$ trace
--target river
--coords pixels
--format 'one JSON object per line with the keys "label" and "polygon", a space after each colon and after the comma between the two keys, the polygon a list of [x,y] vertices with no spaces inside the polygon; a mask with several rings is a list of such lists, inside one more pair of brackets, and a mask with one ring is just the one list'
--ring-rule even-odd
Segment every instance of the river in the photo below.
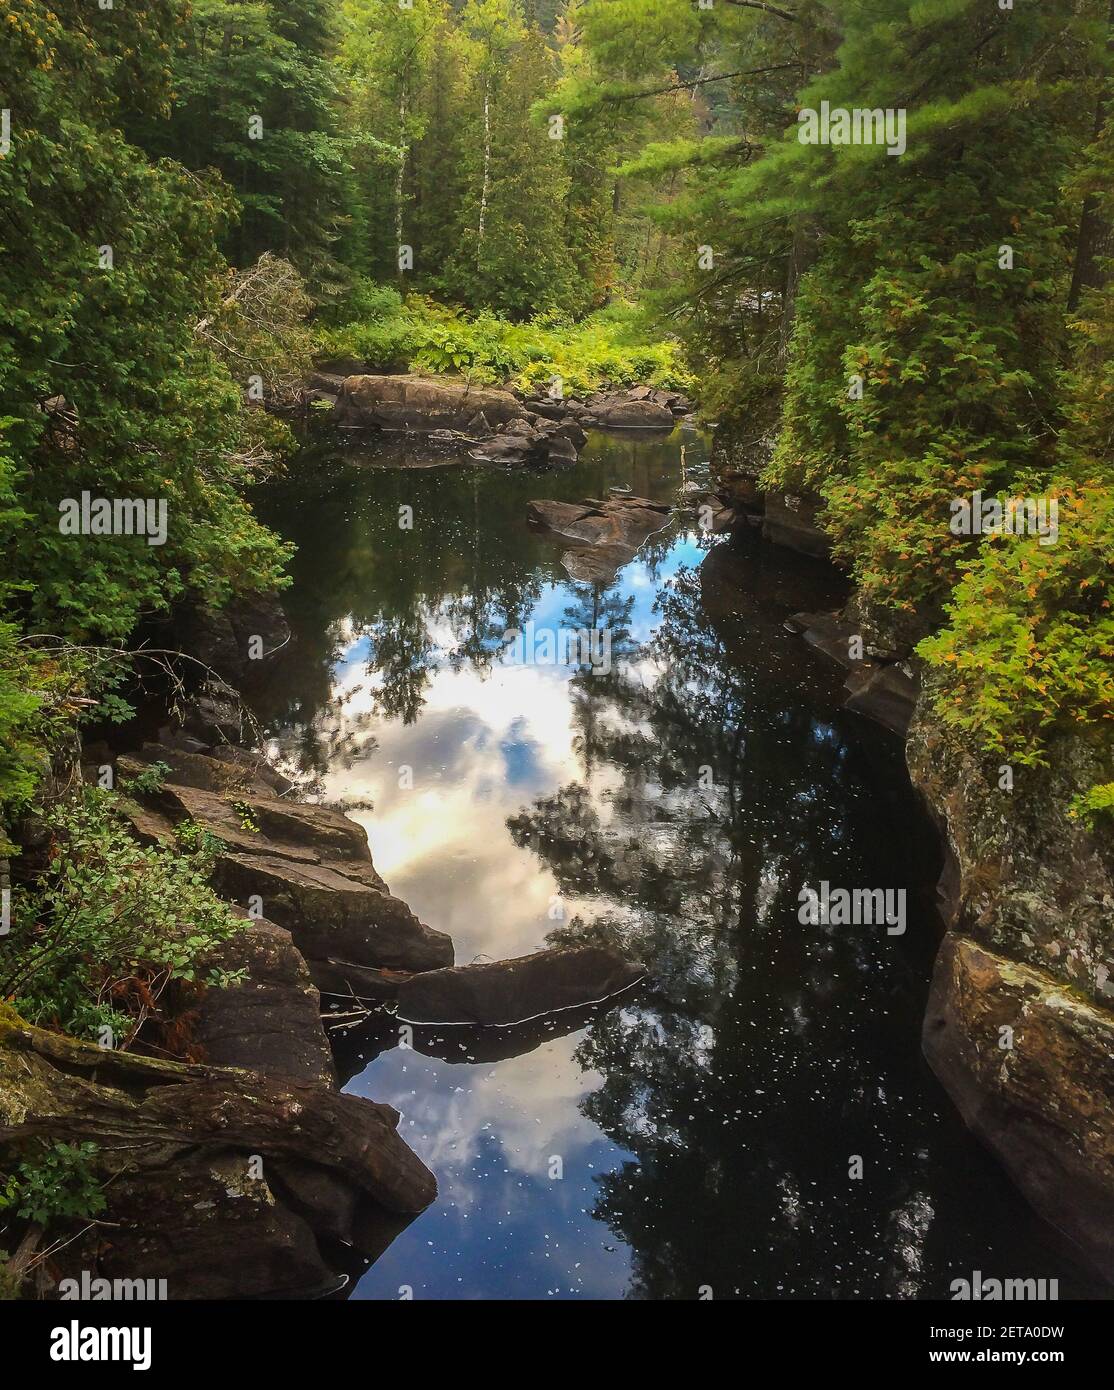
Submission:
{"label": "river", "polygon": [[[257,703],[275,752],[366,825],[377,870],[424,921],[455,938],[457,964],[524,954],[552,941],[618,941],[648,966],[651,984],[616,1007],[482,1040],[446,1029],[403,1047],[389,1018],[336,1035],[348,1091],[396,1105],[403,1135],[437,1175],[441,1196],[357,1278],[354,1298],[948,1298],[951,1281],[972,1275],[1058,1278],[1060,1298],[1102,1293],[966,1130],[920,1056],[920,1025],[940,927],[932,907],[939,848],[906,777],[898,740],[840,707],[842,674],[783,627],[789,613],[838,606],[847,590],[828,566],[768,546],[755,536],[710,538],[683,512],[605,587],[571,581],[557,545],[527,528],[530,498],[583,499],[617,486],[656,500],[681,503],[708,481],[708,439],[684,427],[669,437],[592,435],[576,466],[548,473],[471,467],[395,439],[348,447],[317,441],[254,500],[264,520],[299,546],[286,605],[295,637]],[[906,891],[904,929],[801,924],[799,891],[822,882]],[[611,635],[610,671],[514,662],[503,634],[532,620],[537,628],[601,626]]]}

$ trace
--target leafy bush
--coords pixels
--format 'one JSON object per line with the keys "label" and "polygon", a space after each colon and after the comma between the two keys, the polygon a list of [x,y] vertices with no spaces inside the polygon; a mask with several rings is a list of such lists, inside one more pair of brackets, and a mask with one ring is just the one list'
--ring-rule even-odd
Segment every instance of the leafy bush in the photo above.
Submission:
{"label": "leafy bush", "polygon": [[13,929],[0,943],[0,997],[14,997],[18,1012],[30,1022],[61,1028],[77,1036],[97,1035],[107,1026],[126,1048],[149,1016],[158,1016],[160,996],[172,981],[226,984],[231,976],[202,967],[203,958],[243,925],[207,884],[213,864],[212,843],[202,843],[195,854],[138,845],[129,835],[110,792],[88,787],[76,798],[56,806],[47,819],[55,838],[49,871],[37,889],[13,892]]}
{"label": "leafy bush", "polygon": [[[1041,547],[1036,537],[987,536],[965,568],[948,607],[948,625],[918,648],[936,672],[936,710],[945,723],[973,735],[982,747],[1025,765],[1046,762],[1045,746],[1054,729],[1082,733],[1110,762],[1110,727],[1114,714],[1114,488],[1110,461],[1114,454],[1114,260],[1106,258],[1106,284],[1088,290],[1068,327],[1075,350],[1056,382],[1063,423],[1057,440],[1058,476],[1044,490],[1059,501],[1059,537],[1054,545]],[[1095,191],[1107,221],[1114,215],[1114,121],[1110,121],[1090,149],[1079,173],[1080,192]],[[1067,814],[1090,825],[1111,807],[1111,784],[1101,783],[1076,795]]]}
{"label": "leafy bush", "polygon": [[106,1209],[106,1200],[91,1166],[99,1149],[95,1143],[39,1142],[36,1153],[20,1162],[5,1176],[0,1177],[0,1211],[12,1211],[17,1216],[45,1227],[58,1218],[86,1219]]}
{"label": "leafy bush", "polygon": [[526,323],[515,323],[485,310],[471,317],[423,296],[412,295],[403,303],[392,290],[374,298],[361,292],[374,316],[325,332],[321,346],[324,356],[353,357],[367,361],[372,370],[422,372],[432,374],[460,373],[475,382],[533,389],[559,376],[567,393],[584,393],[596,389],[603,381],[620,384],[646,383],[672,389],[690,389],[691,379],[681,363],[679,344],[671,340],[650,342],[637,311],[628,304],[615,304],[571,326],[565,315],[550,311]]}
{"label": "leafy bush", "polygon": [[391,286],[378,284],[369,278],[362,276],[357,278],[342,303],[333,310],[331,316],[337,324],[357,324],[368,326],[398,317],[403,308],[403,297]]}
{"label": "leafy bush", "polygon": [[19,852],[10,835],[14,820],[27,809],[60,746],[75,739],[74,725],[82,707],[77,701],[87,693],[88,666],[79,653],[54,651],[20,642],[17,626],[0,620],[0,856]]}
{"label": "leafy bush", "polygon": [[919,654],[946,675],[936,710],[945,724],[973,737],[981,747],[1024,766],[1045,762],[1044,741],[1053,724],[1094,732],[1114,715],[1114,492],[1097,482],[1086,487],[1058,487],[1060,537],[1056,545],[1044,547],[1036,536],[987,536],[976,559],[968,564],[948,607],[948,626],[919,645]]}
{"label": "leafy bush", "polygon": [[1073,798],[1068,814],[1071,819],[1082,821],[1089,829],[1094,830],[1100,816],[1107,818],[1114,818],[1114,781],[1097,785]]}
{"label": "leafy bush", "polygon": [[120,782],[120,789],[130,794],[146,794],[158,791],[171,770],[170,765],[160,760],[152,763],[135,775]]}

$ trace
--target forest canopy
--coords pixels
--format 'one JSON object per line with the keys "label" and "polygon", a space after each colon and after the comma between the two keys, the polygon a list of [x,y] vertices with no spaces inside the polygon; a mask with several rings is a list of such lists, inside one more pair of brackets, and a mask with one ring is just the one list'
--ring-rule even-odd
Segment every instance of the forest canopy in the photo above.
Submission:
{"label": "forest canopy", "polygon": [[[275,392],[323,355],[528,384],[557,369],[584,391],[603,379],[686,385],[722,432],[769,439],[765,485],[811,492],[872,627],[917,640],[943,721],[991,755],[1039,763],[1057,730],[1102,739],[1112,709],[1110,252],[1112,144],[1110,18],[1105,0],[994,5],[980,0],[318,0],[160,0],[101,8],[70,0],[0,0],[5,131],[0,169],[3,335],[0,347],[0,515],[4,528],[0,641],[0,799],[9,814],[28,803],[51,742],[104,676],[103,651],[125,647],[141,622],[175,604],[281,585],[288,550],[253,517],[248,489],[290,442],[250,389],[256,379]],[[958,536],[943,521],[954,498],[975,493],[1056,498],[1063,524],[1055,549],[1028,538]],[[59,504],[87,493],[168,501],[168,542],[89,537],[75,548],[56,526]],[[802,141],[800,119],[823,108],[901,113],[902,146]]]}

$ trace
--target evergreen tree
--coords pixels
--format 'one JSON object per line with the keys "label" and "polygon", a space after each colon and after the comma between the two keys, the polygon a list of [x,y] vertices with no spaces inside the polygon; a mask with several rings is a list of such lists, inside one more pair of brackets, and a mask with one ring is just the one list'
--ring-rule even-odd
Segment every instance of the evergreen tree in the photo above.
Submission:
{"label": "evergreen tree", "polygon": [[561,139],[552,137],[562,128],[530,119],[535,101],[554,83],[553,55],[537,30],[528,32],[509,54],[506,70],[490,99],[490,132],[481,143],[479,187],[465,203],[465,216],[475,208],[475,224],[465,224],[458,253],[450,264],[447,278],[466,302],[521,317],[567,304],[571,291],[571,263],[565,238],[565,202],[568,190]]}
{"label": "evergreen tree", "polygon": [[234,0],[197,0],[188,10],[183,5],[172,61],[173,96],[168,119],[129,121],[129,133],[155,156],[173,158],[192,170],[216,169],[236,193],[241,215],[224,238],[224,249],[234,264],[244,268],[268,250],[292,259],[324,291],[333,272],[332,256],[349,196],[348,151],[338,132],[337,85],[333,61],[336,40],[328,0],[269,0],[265,3],[238,3]]}
{"label": "evergreen tree", "polygon": [[[240,400],[228,374],[194,332],[198,322],[217,308],[226,270],[216,245],[233,209],[218,180],[194,175],[170,161],[152,163],[120,133],[121,112],[145,102],[145,118],[155,121],[170,102],[170,48],[183,11],[177,0],[101,12],[71,0],[47,4],[4,1],[0,21],[8,39],[0,59],[0,90],[21,94],[12,112],[11,148],[0,162],[0,250],[5,264],[0,313],[8,328],[0,348],[0,395],[5,400],[9,495],[26,519],[8,513],[0,585],[37,630],[72,638],[126,638],[141,614],[164,606],[188,582],[211,599],[273,581],[283,552],[237,495]],[[72,535],[60,531],[60,506],[85,491],[95,497],[163,500],[167,509],[167,542],[150,546],[143,535]]]}

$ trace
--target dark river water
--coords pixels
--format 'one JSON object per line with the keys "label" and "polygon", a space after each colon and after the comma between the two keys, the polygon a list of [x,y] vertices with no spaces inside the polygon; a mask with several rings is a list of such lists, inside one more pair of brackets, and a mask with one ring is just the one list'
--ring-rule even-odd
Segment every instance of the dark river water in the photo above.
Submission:
{"label": "dark river water", "polygon": [[[681,502],[707,480],[708,440],[681,429],[668,438],[594,436],[574,467],[547,473],[471,467],[395,444],[309,447],[256,503],[265,520],[299,545],[287,606],[296,637],[258,701],[274,748],[366,826],[378,871],[426,923],[453,935],[458,964],[521,955],[555,941],[618,941],[649,968],[651,984],[613,1008],[477,1038],[445,1030],[400,1048],[390,1018],[350,1029],[337,1044],[349,1091],[396,1105],[403,1135],[437,1175],[441,1196],[357,1278],[353,1297],[378,1298],[948,1298],[951,1280],[972,1276],[1059,1278],[1061,1298],[1103,1293],[1029,1210],[960,1121],[920,1056],[919,1031],[939,929],[932,908],[938,849],[906,778],[897,739],[840,708],[842,675],[782,626],[788,613],[838,605],[845,592],[829,568],[745,537],[709,538],[682,512],[607,586],[572,582],[557,545],[527,529],[528,499],[601,497],[612,484],[660,501]],[[799,892],[821,883],[907,890],[906,931],[800,923]],[[606,628],[612,640],[610,672],[513,661],[502,634],[532,619],[536,628]],[[400,508],[413,508],[413,529],[400,528]]]}

